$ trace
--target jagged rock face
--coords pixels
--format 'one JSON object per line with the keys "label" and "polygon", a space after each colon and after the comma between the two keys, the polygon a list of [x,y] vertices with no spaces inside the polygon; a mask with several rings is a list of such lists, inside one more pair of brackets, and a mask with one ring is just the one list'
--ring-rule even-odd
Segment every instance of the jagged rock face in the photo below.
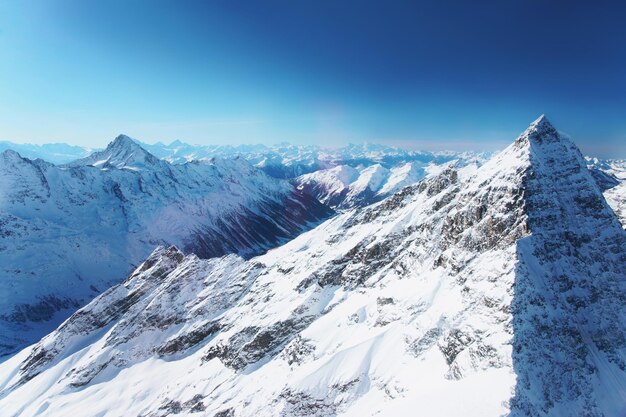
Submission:
{"label": "jagged rock face", "polygon": [[272,178],[240,159],[171,165],[151,155],[127,137],[120,136],[105,150],[66,166],[59,167],[40,160],[31,161],[12,151],[6,151],[0,155],[0,261],[0,293],[8,295],[0,303],[0,356],[37,340],[82,305],[129,273],[158,245],[175,244],[185,252],[206,258],[232,253],[248,257],[261,253],[298,235],[333,214],[331,210],[286,182]]}
{"label": "jagged rock face", "polygon": [[624,277],[626,258],[625,234],[575,148],[542,118],[535,122],[516,142],[476,171],[448,169],[371,206],[337,216],[282,246],[247,261],[234,255],[208,261],[183,255],[173,248],[158,250],[124,282],[93,301],[43,340],[0,365],[0,407],[9,415],[86,415],[165,416],[180,415],[261,416],[487,415],[623,415],[625,410]]}

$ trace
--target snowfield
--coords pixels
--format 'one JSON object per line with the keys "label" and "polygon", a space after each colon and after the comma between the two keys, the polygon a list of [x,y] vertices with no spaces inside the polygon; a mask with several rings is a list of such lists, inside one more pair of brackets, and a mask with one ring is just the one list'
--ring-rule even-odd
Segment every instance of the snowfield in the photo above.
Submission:
{"label": "snowfield", "polygon": [[337,416],[625,416],[626,412],[626,232],[605,200],[600,187],[574,143],[560,135],[542,115],[509,147],[479,167],[448,167],[370,206],[346,211],[281,246],[247,260],[235,254],[204,260],[171,246],[158,248],[122,282],[106,291],[41,340],[0,364],[0,409],[5,416]]}

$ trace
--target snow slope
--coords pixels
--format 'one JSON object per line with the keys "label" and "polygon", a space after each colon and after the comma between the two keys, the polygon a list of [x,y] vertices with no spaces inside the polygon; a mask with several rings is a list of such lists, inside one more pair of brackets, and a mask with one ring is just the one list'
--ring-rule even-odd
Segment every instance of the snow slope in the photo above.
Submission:
{"label": "snow slope", "polygon": [[303,191],[312,195],[320,201],[336,209],[348,209],[356,207],[362,207],[384,199],[397,192],[406,186],[414,184],[428,175],[434,175],[449,167],[457,167],[470,166],[475,168],[483,162],[478,158],[471,159],[466,160],[456,160],[441,164],[413,162],[409,162],[392,167],[388,169],[379,164],[356,168],[346,165],[340,165],[336,167],[303,175],[294,179],[294,183]]}
{"label": "snow slope", "polygon": [[184,255],[174,247],[158,249],[121,284],[111,288],[39,342],[0,365],[0,407],[7,416],[329,416],[502,416],[617,416],[626,414],[626,279],[626,234],[604,199],[576,146],[541,117],[508,148],[473,172],[447,169],[371,206],[341,214],[284,245],[247,261],[235,255],[206,260]]}
{"label": "snow slope", "polygon": [[125,136],[120,136],[104,150],[65,166],[56,166],[41,160],[28,160],[12,150],[0,153],[0,326],[0,355],[32,343],[51,330],[80,306],[113,284],[118,283],[158,245],[175,244],[186,253],[192,252],[203,258],[233,253],[249,256],[260,253],[296,236],[329,216],[331,210],[295,189],[291,184],[268,176],[242,159],[206,161],[172,165],[153,156]]}

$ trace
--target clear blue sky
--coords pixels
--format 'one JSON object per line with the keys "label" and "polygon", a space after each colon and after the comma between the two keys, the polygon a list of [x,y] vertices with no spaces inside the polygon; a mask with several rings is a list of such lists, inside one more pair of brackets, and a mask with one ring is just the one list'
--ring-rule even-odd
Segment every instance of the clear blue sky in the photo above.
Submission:
{"label": "clear blue sky", "polygon": [[507,0],[495,2],[443,1],[181,1],[3,0],[0,4],[0,139],[36,143],[58,141],[100,147],[121,132],[147,142],[181,140],[193,143],[337,143],[370,141],[426,149],[495,149],[509,142],[541,113],[546,113],[559,129],[570,134],[587,154],[626,157],[626,7],[616,3],[564,1]]}

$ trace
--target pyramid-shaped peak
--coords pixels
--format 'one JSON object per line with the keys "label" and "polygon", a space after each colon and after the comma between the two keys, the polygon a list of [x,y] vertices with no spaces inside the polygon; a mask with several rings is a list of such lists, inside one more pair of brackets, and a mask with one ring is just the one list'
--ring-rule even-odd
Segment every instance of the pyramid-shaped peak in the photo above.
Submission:
{"label": "pyramid-shaped peak", "polygon": [[160,160],[146,150],[138,143],[127,135],[119,134],[104,150],[95,152],[88,156],[68,164],[66,166],[84,166],[89,165],[108,169],[111,167],[141,169],[149,165],[155,166],[159,164]]}
{"label": "pyramid-shaped peak", "polygon": [[123,134],[120,134],[106,147],[110,149],[115,148],[141,147],[135,142],[135,141],[128,136]]}
{"label": "pyramid-shaped peak", "polygon": [[552,126],[550,122],[545,114],[543,114],[530,124],[532,125],[530,126],[538,126],[543,127]]}
{"label": "pyramid-shaped peak", "polygon": [[169,146],[183,146],[186,144],[181,141],[182,140],[177,139],[173,141],[172,141]]}
{"label": "pyramid-shaped peak", "polygon": [[509,179],[518,177],[519,172],[523,172],[529,169],[536,171],[540,169],[545,170],[547,166],[556,173],[560,168],[564,172],[586,172],[586,164],[576,144],[566,136],[560,134],[550,122],[545,115],[541,116],[531,123],[523,133],[508,147],[483,164],[475,175],[480,177],[480,181],[488,181],[494,178]]}
{"label": "pyramid-shaped peak", "polygon": [[560,141],[562,139],[555,127],[551,123],[546,116],[543,114],[533,122],[530,125],[518,140],[528,140],[534,143],[538,144],[554,142]]}
{"label": "pyramid-shaped peak", "polygon": [[141,158],[158,159],[140,145],[138,142],[126,135],[120,134],[109,144],[104,152],[110,155],[117,156],[122,156],[127,159],[130,155],[134,159]]}

